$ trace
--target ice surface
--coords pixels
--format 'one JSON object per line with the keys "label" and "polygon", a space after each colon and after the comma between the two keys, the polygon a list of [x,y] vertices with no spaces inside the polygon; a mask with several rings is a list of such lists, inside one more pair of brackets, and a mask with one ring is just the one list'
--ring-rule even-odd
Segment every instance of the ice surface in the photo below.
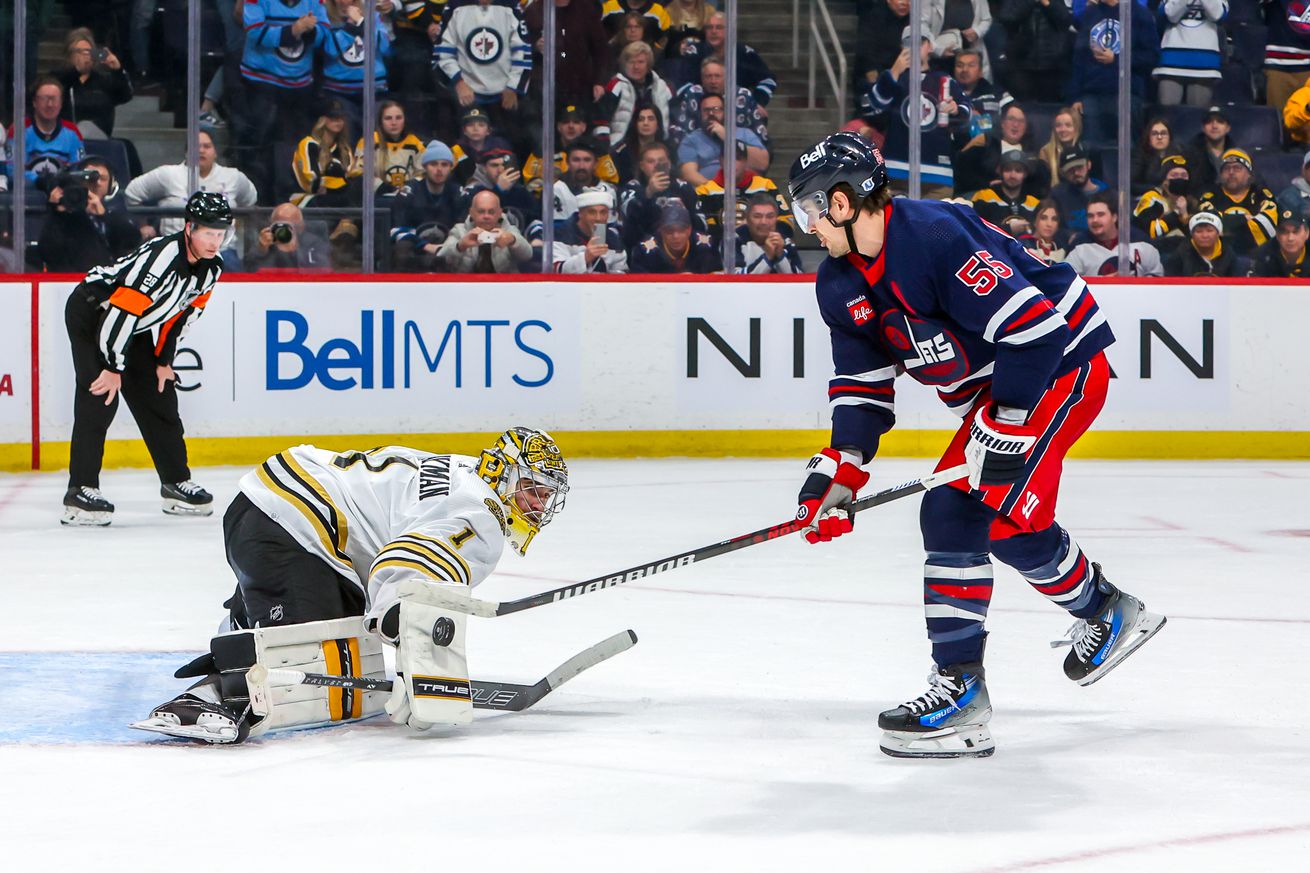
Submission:
{"label": "ice surface", "polygon": [[[1065,679],[1049,643],[1071,622],[1000,565],[987,650],[997,755],[979,761],[905,762],[878,753],[876,711],[922,692],[930,660],[922,623],[917,498],[862,514],[854,536],[820,548],[790,537],[630,585],[504,618],[473,621],[469,637],[474,676],[531,682],[578,650],[628,626],[640,635],[638,647],[581,676],[526,714],[484,714],[462,732],[417,737],[384,721],[271,738],[239,747],[207,748],[155,738],[123,726],[184,685],[170,671],[205,645],[233,583],[223,558],[220,519],[169,518],[160,513],[152,473],[110,470],[102,486],[119,511],[110,529],[62,529],[57,522],[65,474],[0,475],[0,869],[145,871],[236,866],[254,871],[391,870],[994,870],[1254,870],[1302,863],[1310,850],[1310,704],[1302,679],[1310,622],[1306,586],[1308,464],[1073,462],[1066,473],[1060,518],[1109,577],[1169,616],[1167,628],[1105,682],[1083,689]],[[509,555],[479,596],[506,600],[703,545],[788,518],[799,482],[798,464],[778,461],[581,461],[575,463],[568,508],[520,560]],[[874,486],[883,487],[926,473],[929,461],[878,461]],[[222,467],[195,472],[225,506],[242,470]]]}

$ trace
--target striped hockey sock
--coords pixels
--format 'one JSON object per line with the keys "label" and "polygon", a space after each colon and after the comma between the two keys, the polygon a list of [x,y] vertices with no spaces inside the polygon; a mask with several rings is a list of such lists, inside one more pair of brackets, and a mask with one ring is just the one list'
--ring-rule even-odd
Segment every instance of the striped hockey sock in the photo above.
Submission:
{"label": "striped hockey sock", "polygon": [[1040,594],[1077,617],[1085,618],[1094,615],[1103,598],[1097,596],[1092,565],[1076,542],[1067,532],[1062,530],[1059,548],[1051,561],[1031,571],[1019,571]]}
{"label": "striped hockey sock", "polygon": [[984,624],[993,589],[993,569],[987,554],[929,552],[924,571],[924,597],[926,624],[935,662],[941,667],[980,661],[986,636]]}

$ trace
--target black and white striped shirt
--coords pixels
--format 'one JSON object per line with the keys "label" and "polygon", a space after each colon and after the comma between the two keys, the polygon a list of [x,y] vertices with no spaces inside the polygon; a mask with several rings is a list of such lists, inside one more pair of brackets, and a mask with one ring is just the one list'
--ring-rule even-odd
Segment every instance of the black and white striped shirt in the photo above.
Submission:
{"label": "black and white striped shirt", "polygon": [[99,345],[106,368],[122,372],[124,351],[132,335],[153,330],[156,334],[155,353],[159,364],[170,365],[177,345],[192,322],[199,318],[222,271],[222,257],[188,263],[183,231],[151,240],[113,264],[91,270],[84,281],[107,289],[101,306],[108,311],[100,328]]}

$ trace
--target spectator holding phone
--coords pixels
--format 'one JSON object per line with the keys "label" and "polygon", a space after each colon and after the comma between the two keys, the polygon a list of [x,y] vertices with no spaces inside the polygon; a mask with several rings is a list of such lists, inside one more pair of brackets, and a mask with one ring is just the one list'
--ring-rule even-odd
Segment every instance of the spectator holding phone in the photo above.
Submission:
{"label": "spectator holding phone", "polygon": [[61,117],[75,124],[86,122],[94,123],[106,137],[112,137],[115,121],[115,108],[131,100],[133,93],[132,85],[119,59],[108,48],[98,46],[92,33],[88,28],[76,28],[69,32],[65,45],[66,65],[55,74],[66,91],[67,97],[61,111]]}
{"label": "spectator holding phone", "polygon": [[503,209],[513,214],[521,226],[538,215],[537,201],[522,183],[522,175],[512,152],[504,149],[490,149],[482,152],[477,159],[478,167],[473,176],[461,192],[465,202],[471,202],[472,196],[481,190],[495,190]]}
{"label": "spectator holding phone", "polygon": [[472,196],[467,221],[454,226],[438,253],[453,273],[519,273],[533,254],[532,246],[505,216],[496,192],[490,189],[482,189]]}
{"label": "spectator holding phone", "polygon": [[696,190],[687,182],[675,176],[669,147],[664,142],[654,142],[642,148],[636,177],[624,185],[619,191],[619,209],[625,246],[632,249],[644,239],[656,235],[663,206],[674,201],[680,201],[691,215],[694,228],[703,231],[707,230],[704,218],[696,213],[698,198]]}
{"label": "spectator holding phone", "polygon": [[555,272],[576,274],[587,273],[627,273],[628,267],[627,258],[617,231],[609,227],[610,211],[613,202],[611,190],[602,186],[582,190],[576,197],[576,214],[567,220],[554,240],[552,256]]}

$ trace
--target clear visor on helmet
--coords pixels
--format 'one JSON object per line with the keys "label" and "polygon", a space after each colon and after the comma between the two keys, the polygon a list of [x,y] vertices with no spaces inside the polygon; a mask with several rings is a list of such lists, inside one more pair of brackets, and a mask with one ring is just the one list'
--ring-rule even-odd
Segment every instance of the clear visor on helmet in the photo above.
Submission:
{"label": "clear visor on helmet", "polygon": [[533,527],[539,529],[547,525],[564,506],[568,487],[566,483],[548,474],[523,465],[516,465],[513,470],[517,474],[509,484],[508,491],[512,509]]}
{"label": "clear visor on helmet", "polygon": [[817,191],[797,197],[792,200],[792,211],[798,228],[804,233],[813,234],[818,220],[828,214],[829,204],[826,193],[822,191]]}

